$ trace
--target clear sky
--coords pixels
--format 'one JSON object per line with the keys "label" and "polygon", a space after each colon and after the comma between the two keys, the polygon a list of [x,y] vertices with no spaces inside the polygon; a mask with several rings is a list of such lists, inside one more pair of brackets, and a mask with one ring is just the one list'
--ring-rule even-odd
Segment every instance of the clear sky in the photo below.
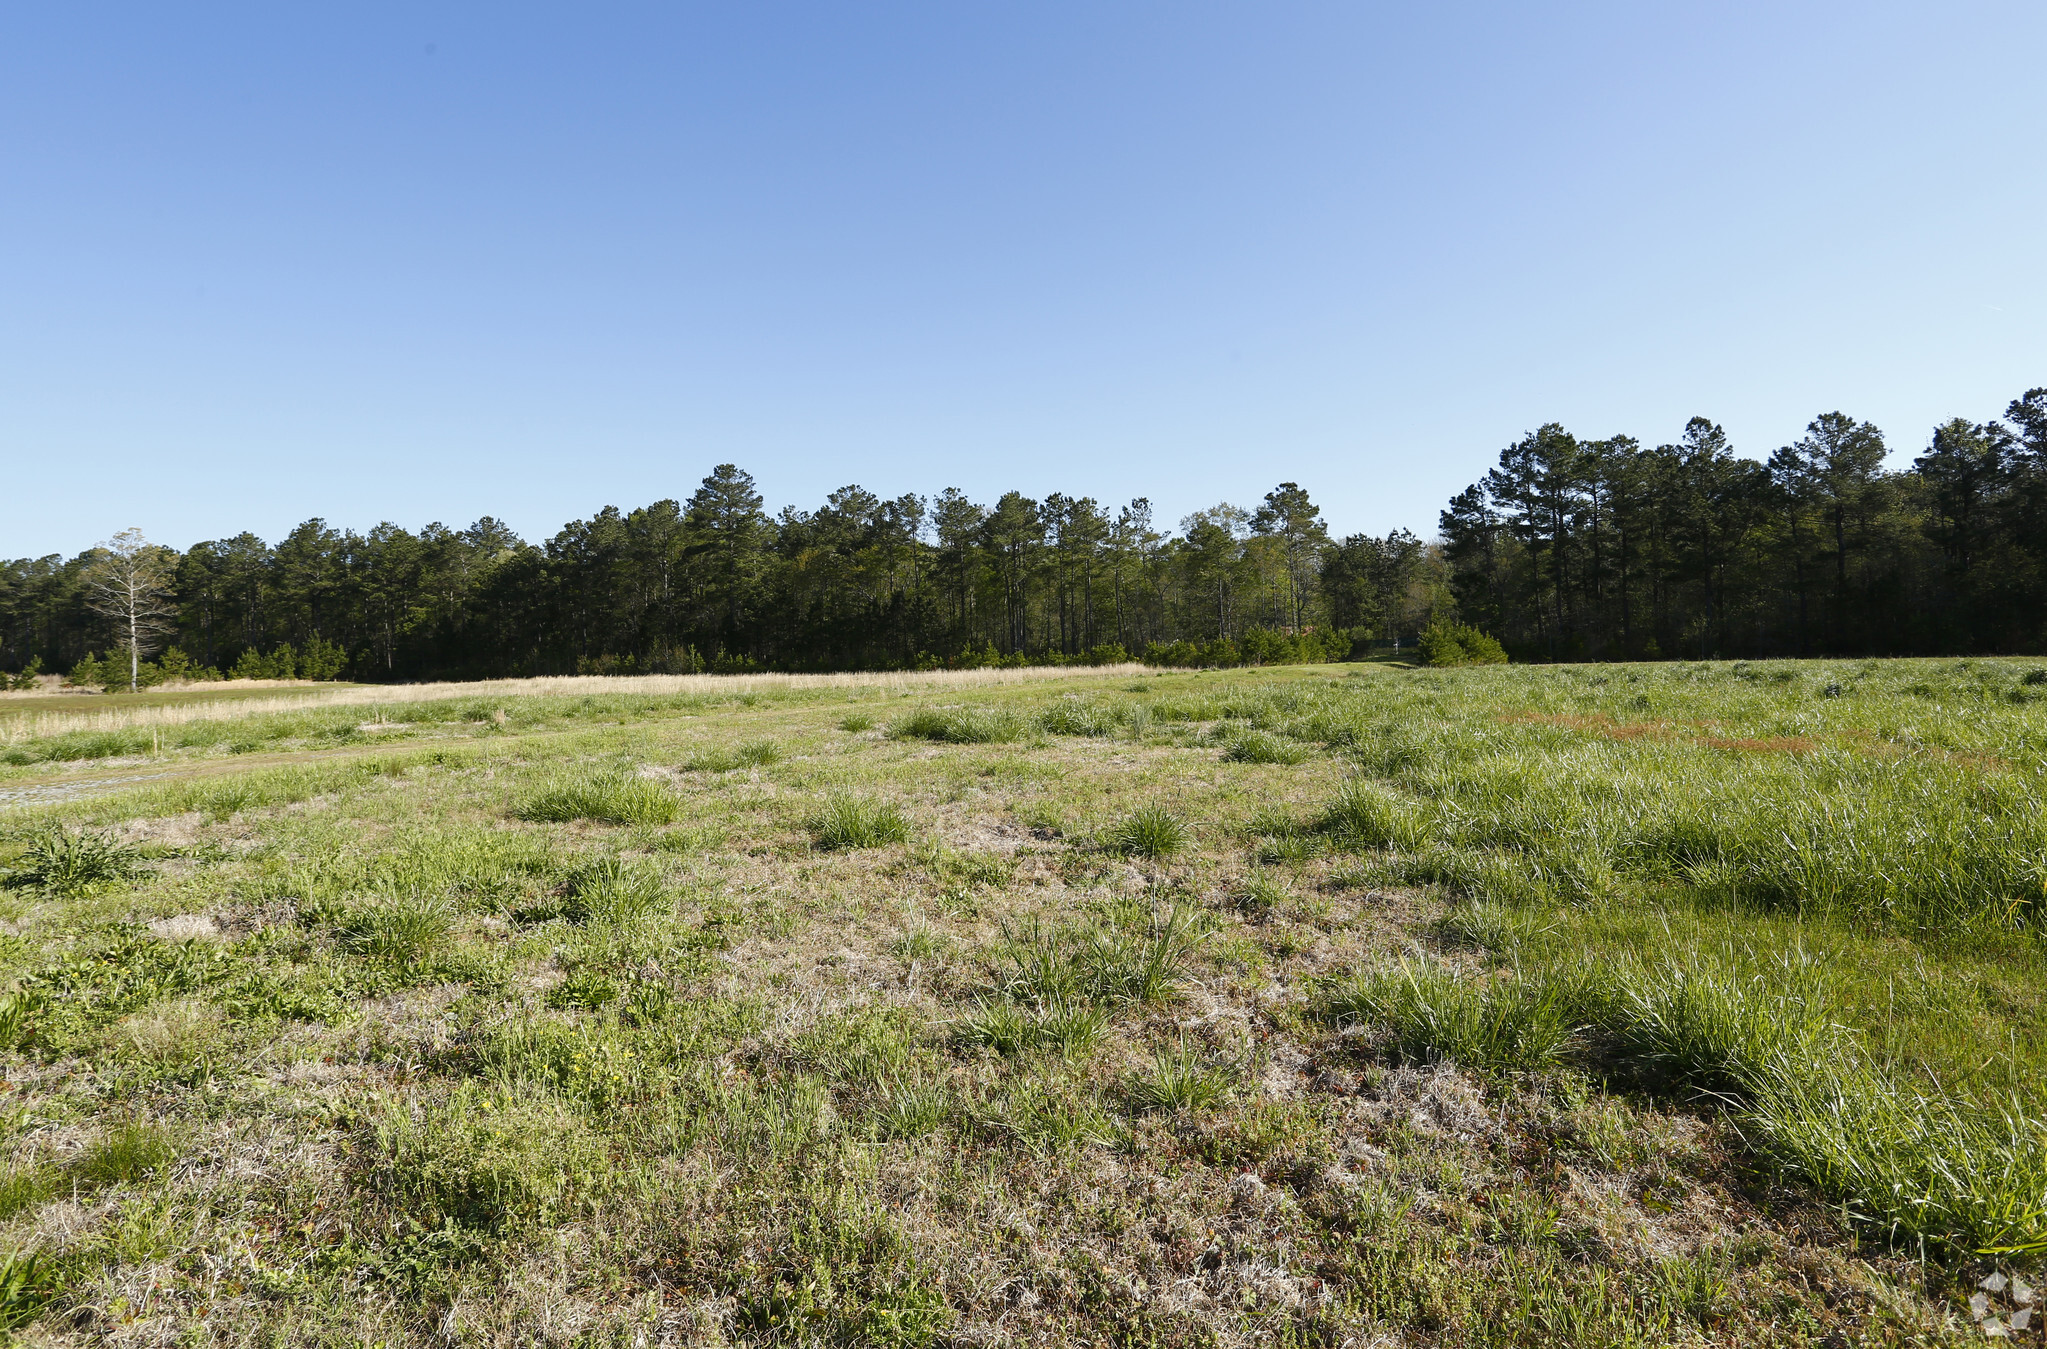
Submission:
{"label": "clear sky", "polygon": [[272,540],[309,515],[357,528],[498,516],[538,540],[572,517],[688,493],[715,462],[752,470],[772,505],[813,505],[831,488],[1152,497],[1162,519],[1299,480],[1338,530],[1433,529],[1440,506],[1522,431],[1554,419],[1583,434],[1671,441],[1694,413],[1721,420],[1741,452],[1762,456],[1832,408],[1878,422],[1903,463],[1947,416],[1990,417],[2047,373],[2047,4],[2019,3],[1341,4],[960,0],[947,4],[128,4],[81,2],[0,9],[0,557],[76,551],[129,524],[175,546],[250,528]]}

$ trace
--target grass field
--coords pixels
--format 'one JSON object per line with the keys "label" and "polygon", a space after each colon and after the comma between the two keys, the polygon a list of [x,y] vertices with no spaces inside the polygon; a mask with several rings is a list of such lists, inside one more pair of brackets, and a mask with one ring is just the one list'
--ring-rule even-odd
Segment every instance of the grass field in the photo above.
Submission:
{"label": "grass field", "polygon": [[0,1319],[33,1344],[1828,1345],[2040,1340],[2030,1286],[2047,1254],[2047,670],[1988,660],[1401,670],[1387,667],[761,680],[585,681],[341,692],[291,703],[0,727],[0,948],[8,1167],[0,1184]]}

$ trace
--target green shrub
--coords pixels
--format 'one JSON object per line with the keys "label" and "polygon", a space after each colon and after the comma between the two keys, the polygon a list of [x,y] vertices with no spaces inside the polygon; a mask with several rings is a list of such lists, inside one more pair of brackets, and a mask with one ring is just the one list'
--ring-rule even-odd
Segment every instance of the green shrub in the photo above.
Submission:
{"label": "green shrub", "polygon": [[908,821],[895,805],[847,795],[838,795],[830,799],[807,823],[817,848],[824,850],[858,849],[905,842],[909,833]]}
{"label": "green shrub", "polygon": [[1471,626],[1444,623],[1439,621],[1432,624],[1421,634],[1418,649],[1426,664],[1439,667],[1498,664],[1506,664],[1509,658],[1496,639]]}
{"label": "green shrub", "polygon": [[519,818],[540,822],[565,822],[582,819],[620,825],[654,826],[672,823],[681,813],[680,802],[668,788],[629,769],[619,769],[585,782],[560,784],[545,789],[518,807]]}
{"label": "green shrub", "polygon": [[1180,820],[1163,806],[1143,806],[1107,831],[1103,840],[1113,849],[1127,854],[1157,859],[1165,857],[1179,851],[1187,841],[1187,830]]}

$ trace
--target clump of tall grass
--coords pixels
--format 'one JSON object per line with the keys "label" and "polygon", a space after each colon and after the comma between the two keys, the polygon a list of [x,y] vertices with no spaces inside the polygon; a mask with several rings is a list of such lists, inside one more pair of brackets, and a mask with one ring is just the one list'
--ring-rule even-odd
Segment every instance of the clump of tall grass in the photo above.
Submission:
{"label": "clump of tall grass", "polygon": [[661,908],[667,897],[659,875],[650,869],[633,865],[620,857],[608,857],[585,864],[569,874],[561,915],[575,922],[626,922]]}
{"label": "clump of tall grass", "polygon": [[1104,832],[1103,841],[1112,850],[1131,855],[1157,859],[1177,852],[1187,843],[1188,831],[1180,819],[1162,805],[1142,806]]}
{"label": "clump of tall grass", "polygon": [[1108,1014],[1065,993],[1048,997],[1031,1006],[1005,999],[982,999],[957,1022],[957,1034],[964,1043],[986,1046],[1007,1057],[1044,1047],[1056,1050],[1065,1060],[1078,1061],[1096,1049],[1108,1030]]}
{"label": "clump of tall grass", "polygon": [[35,1320],[56,1297],[62,1282],[62,1271],[55,1262],[45,1259],[40,1252],[12,1252],[0,1262],[0,1332],[22,1328]]}
{"label": "clump of tall grass", "polygon": [[763,767],[774,764],[782,758],[782,750],[776,742],[770,739],[763,739],[729,747],[722,747],[703,751],[691,757],[685,766],[690,771],[723,773],[742,768]]}
{"label": "clump of tall grass", "polygon": [[896,805],[841,793],[829,799],[806,823],[816,847],[822,850],[839,850],[877,847],[906,841],[909,834],[908,821]]}
{"label": "clump of tall grass", "polygon": [[839,726],[841,730],[853,733],[865,732],[873,728],[877,723],[877,718],[873,712],[861,708],[847,713],[840,719]]}
{"label": "clump of tall grass", "polygon": [[1152,1062],[1129,1079],[1124,1090],[1132,1108],[1138,1111],[1188,1111],[1204,1108],[1223,1100],[1235,1087],[1239,1074],[1234,1065],[1218,1061],[1191,1049],[1183,1039],[1173,1050],[1161,1048],[1154,1052]]}
{"label": "clump of tall grass", "polygon": [[408,895],[387,897],[365,904],[343,917],[337,928],[341,946],[352,953],[395,963],[418,962],[429,958],[443,946],[452,930],[454,907],[441,897],[416,893]]}
{"label": "clump of tall grass", "polygon": [[544,789],[518,807],[518,817],[535,822],[562,822],[590,820],[608,824],[650,826],[670,824],[681,815],[680,801],[662,783],[641,777],[630,768],[620,768],[583,782],[561,783]]}
{"label": "clump of tall grass", "polygon": [[1254,874],[1246,879],[1237,894],[1238,907],[1253,918],[1262,918],[1268,916],[1295,898],[1293,891],[1283,882],[1263,874]]}
{"label": "clump of tall grass", "polygon": [[1232,730],[1222,738],[1224,746],[1223,759],[1228,762],[1266,764],[1298,764],[1313,756],[1309,747],[1271,732],[1252,728]]}
{"label": "clump of tall grass", "polygon": [[51,895],[66,898],[80,898],[101,887],[133,877],[141,868],[133,849],[106,831],[73,833],[53,824],[32,835],[9,884],[39,889]]}
{"label": "clump of tall grass", "polygon": [[232,780],[209,789],[193,804],[214,823],[226,822],[238,813],[261,806],[265,796],[256,783],[243,778]]}
{"label": "clump of tall grass", "polygon": [[1040,1005],[1074,997],[1112,1006],[1157,1003],[1173,997],[1186,978],[1186,963],[1205,935],[1194,913],[1176,908],[1150,918],[1140,930],[1094,928],[1080,933],[1048,929],[1035,921],[1008,933],[1004,951],[1008,968],[1003,989],[1014,1000]]}
{"label": "clump of tall grass", "polygon": [[1443,1057],[1480,1069],[1550,1067],[1578,1056],[1594,1068],[1723,1104],[1752,1146],[1838,1201],[1860,1226],[1888,1239],[1972,1256],[2035,1257],[2047,1252],[2047,1121],[2023,1098],[1974,1098],[1903,1080],[1867,1053],[1859,1038],[1832,1018],[1813,970],[1793,959],[1771,974],[1742,974],[1709,958],[1628,965],[1590,979],[1578,973],[1522,973],[1490,980],[1465,979],[1440,966],[1411,963],[1352,976],[1327,988],[1321,1009],[1334,1020],[1375,1024],[1402,1058]]}
{"label": "clump of tall grass", "polygon": [[1068,736],[1101,737],[1112,735],[1127,718],[1121,709],[1094,699],[1067,697],[1055,702],[1038,715],[1038,725],[1049,733]]}
{"label": "clump of tall grass", "polygon": [[942,1085],[915,1079],[905,1080],[892,1077],[881,1084],[870,1120],[876,1132],[882,1138],[914,1138],[933,1132],[944,1125],[957,1109],[953,1097]]}
{"label": "clump of tall grass", "polygon": [[175,1158],[175,1149],[167,1134],[159,1127],[131,1120],[114,1127],[73,1164],[73,1173],[86,1181],[102,1185],[133,1183],[158,1173]]}
{"label": "clump of tall grass", "polygon": [[1480,1071],[1538,1071],[1560,1064],[1578,1036],[1567,991],[1539,980],[1472,981],[1431,962],[1404,961],[1391,969],[1360,972],[1327,988],[1323,1002],[1323,1013],[1342,1024],[1371,1023],[1382,1029],[1394,1054],[1414,1062],[1446,1058]]}
{"label": "clump of tall grass", "polygon": [[895,739],[921,739],[952,743],[995,743],[1016,741],[1029,733],[1028,723],[1016,712],[1007,708],[970,707],[934,708],[916,709],[890,725],[888,734]]}
{"label": "clump of tall grass", "polygon": [[1342,784],[1325,811],[1319,827],[1346,845],[1411,851],[1422,847],[1428,838],[1419,807],[1387,787],[1363,778],[1354,778]]}
{"label": "clump of tall grass", "polygon": [[975,1123],[989,1134],[1051,1151],[1088,1144],[1111,1145],[1127,1141],[1129,1133],[1092,1098],[1067,1084],[1048,1083],[1026,1078],[998,1101],[976,1112]]}

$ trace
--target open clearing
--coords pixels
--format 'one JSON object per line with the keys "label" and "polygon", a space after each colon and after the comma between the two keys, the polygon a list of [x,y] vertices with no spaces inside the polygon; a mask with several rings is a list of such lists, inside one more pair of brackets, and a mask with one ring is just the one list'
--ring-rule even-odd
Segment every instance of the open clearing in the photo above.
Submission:
{"label": "open clearing", "polygon": [[0,1183],[0,1317],[33,1344],[1590,1345],[1959,1343],[2042,1335],[2030,1288],[2047,1248],[2047,989],[2047,674],[2025,660],[1718,663],[1419,671],[1372,667],[552,681],[325,691],[50,715],[0,708],[0,1021],[9,1166]]}

